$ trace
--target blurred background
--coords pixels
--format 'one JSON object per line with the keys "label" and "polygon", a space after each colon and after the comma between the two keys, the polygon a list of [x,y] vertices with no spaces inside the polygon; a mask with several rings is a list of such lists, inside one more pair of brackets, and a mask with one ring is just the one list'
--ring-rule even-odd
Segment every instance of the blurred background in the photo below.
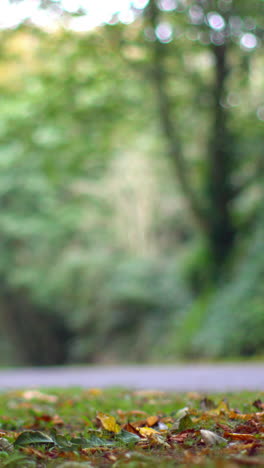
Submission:
{"label": "blurred background", "polygon": [[263,208],[264,146],[264,0],[101,0],[1,0],[0,35],[0,319],[0,365],[44,365],[80,363],[176,362],[180,360],[258,358],[264,355],[264,212]]}

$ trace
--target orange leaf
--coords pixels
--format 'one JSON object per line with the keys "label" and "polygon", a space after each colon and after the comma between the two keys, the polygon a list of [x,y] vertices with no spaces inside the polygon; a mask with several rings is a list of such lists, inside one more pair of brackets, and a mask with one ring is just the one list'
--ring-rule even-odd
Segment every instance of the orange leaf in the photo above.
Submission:
{"label": "orange leaf", "polygon": [[252,441],[256,440],[256,436],[250,434],[246,434],[234,433],[225,432],[224,435],[224,437],[231,438],[233,440],[251,441]]}
{"label": "orange leaf", "polygon": [[123,428],[126,431],[132,433],[136,435],[141,436],[141,435],[138,429],[134,427],[131,423],[128,423],[124,425]]}
{"label": "orange leaf", "polygon": [[88,395],[95,396],[99,396],[103,394],[101,393],[103,393],[101,389],[97,388],[92,388],[88,390],[87,393]]}
{"label": "orange leaf", "polygon": [[160,419],[156,416],[151,416],[147,418],[146,417],[146,422],[147,426],[151,427],[155,425],[159,420]]}

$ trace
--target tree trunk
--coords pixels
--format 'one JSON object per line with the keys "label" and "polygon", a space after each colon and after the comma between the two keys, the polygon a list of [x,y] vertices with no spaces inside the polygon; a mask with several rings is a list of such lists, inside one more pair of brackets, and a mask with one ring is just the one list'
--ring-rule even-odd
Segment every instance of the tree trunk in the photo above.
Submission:
{"label": "tree trunk", "polygon": [[67,359],[68,344],[71,334],[61,319],[52,311],[31,303],[22,291],[12,291],[5,289],[1,293],[1,323],[11,342],[11,346],[15,347],[15,355],[17,356],[19,364],[40,366],[41,365],[57,365],[65,363]]}
{"label": "tree trunk", "polygon": [[231,206],[231,202],[233,197],[232,176],[233,164],[232,145],[230,132],[227,125],[227,117],[224,105],[225,91],[225,84],[228,73],[226,54],[227,54],[227,49],[226,45],[212,45],[212,50],[215,61],[215,74],[213,86],[213,105],[212,109],[213,119],[213,123],[211,137],[209,144],[208,170],[206,182],[206,193],[208,197],[208,223],[209,227],[208,236],[209,245],[214,273],[221,271],[222,267],[226,262],[233,248],[234,244],[236,231],[232,217]]}

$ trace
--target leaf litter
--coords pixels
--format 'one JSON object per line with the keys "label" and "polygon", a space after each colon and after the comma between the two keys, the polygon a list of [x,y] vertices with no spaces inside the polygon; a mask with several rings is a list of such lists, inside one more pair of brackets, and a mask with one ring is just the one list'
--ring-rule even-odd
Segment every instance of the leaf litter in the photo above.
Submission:
{"label": "leaf litter", "polygon": [[264,466],[264,413],[263,394],[250,394],[230,395],[226,398],[215,396],[213,398],[195,393],[183,395],[153,391],[155,390],[131,392],[125,390],[105,391],[98,389],[78,390],[55,391],[51,394],[34,390],[1,394],[0,399],[0,467],[33,467],[37,468],[56,467],[98,467],[129,468],[158,466],[163,467],[223,467],[232,468],[244,466]]}

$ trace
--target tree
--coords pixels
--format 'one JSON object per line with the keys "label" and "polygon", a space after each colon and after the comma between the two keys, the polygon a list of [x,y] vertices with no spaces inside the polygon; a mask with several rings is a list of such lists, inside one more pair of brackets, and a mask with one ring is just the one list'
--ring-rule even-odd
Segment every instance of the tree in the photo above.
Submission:
{"label": "tree", "polygon": [[[143,358],[146,351],[139,338],[153,331],[152,339],[158,344],[158,331],[167,330],[173,312],[177,320],[192,300],[192,294],[182,286],[180,249],[194,251],[198,243],[207,246],[197,264],[182,262],[196,295],[222,277],[239,241],[253,225],[261,203],[261,176],[263,156],[262,56],[260,50],[263,28],[260,15],[261,5],[257,3],[251,9],[246,2],[180,2],[151,0],[145,9],[136,11],[136,20],[130,25],[106,25],[95,31],[77,34],[64,27],[51,34],[29,24],[2,33],[0,81],[2,100],[0,127],[1,148],[0,273],[2,280],[1,299],[1,319],[15,343],[24,362],[43,364],[64,362],[69,355],[84,359],[97,359],[105,342],[113,346],[112,356],[124,345],[123,332],[132,345],[137,342],[138,357]],[[107,188],[106,170],[118,153],[129,169],[128,159],[133,161],[136,140],[139,157],[148,151],[147,163],[153,167],[157,161],[168,161],[168,170],[164,176],[160,175],[160,194],[172,186],[170,195],[181,207],[176,219],[160,220],[158,210],[153,218],[152,235],[159,247],[147,258],[120,241],[113,231],[113,190]],[[135,199],[128,183],[120,196]],[[47,353],[45,336],[52,337],[52,356]],[[160,248],[158,237],[166,232],[166,249]],[[36,320],[43,324],[43,334],[35,333]],[[45,8],[60,8],[60,2],[46,2]],[[129,212],[122,230],[128,236]],[[259,70],[258,81],[251,73]],[[29,334],[35,339],[33,344],[28,339]],[[196,224],[190,222],[189,212]],[[138,183],[145,184],[142,176]],[[168,203],[164,196],[163,207]]]}
{"label": "tree", "polygon": [[[239,94],[249,88],[250,66],[260,59],[260,45],[263,39],[263,3],[257,0],[249,5],[247,1],[184,0],[150,0],[144,9],[138,10],[132,6],[138,19],[135,24],[122,28],[118,25],[107,27],[106,36],[117,55],[119,49],[122,59],[144,75],[140,77],[146,79],[153,87],[156,97],[156,118],[159,119],[166,147],[164,151],[168,155],[187,204],[205,240],[211,260],[209,276],[217,279],[230,258],[243,225],[247,224],[248,220],[243,218],[243,223],[237,221],[236,205],[241,193],[259,180],[258,176],[260,167],[263,167],[261,152],[255,150],[251,158],[250,177],[244,177],[246,154],[236,128],[239,108],[235,105],[235,99],[240,99]],[[180,95],[175,98],[175,87],[180,80],[186,80],[186,76],[192,84],[192,99],[185,99],[184,105],[189,107],[189,115],[196,114],[198,120],[207,118],[204,142],[199,141],[199,134],[189,121],[182,124],[182,108]],[[197,139],[199,162],[191,161],[186,143],[186,132],[182,131],[184,126],[189,128],[189,134]],[[51,8],[70,16],[61,3],[46,0],[41,3],[42,8]],[[125,49],[130,45],[143,52],[145,59],[138,61]],[[211,69],[207,71],[198,63],[199,58],[211,61]],[[141,105],[146,110],[149,106],[146,100],[151,98],[145,87]],[[73,15],[85,15],[85,9],[79,9]],[[236,81],[244,79],[243,88],[239,84],[239,91]],[[193,61],[193,65],[185,61],[185,54]],[[112,104],[117,105],[118,92]],[[132,111],[127,108],[123,107],[123,113]],[[257,112],[251,105],[250,112]],[[121,107],[125,104],[121,97]],[[179,72],[179,63],[183,69]],[[129,107],[133,109],[133,101]],[[151,111],[155,112],[153,105]],[[148,110],[146,115],[151,115]]]}
{"label": "tree", "polygon": [[[242,226],[237,223],[234,206],[240,193],[252,183],[257,183],[262,180],[257,175],[263,159],[262,154],[251,155],[252,175],[240,184],[236,183],[245,165],[238,160],[238,139],[232,127],[232,120],[235,116],[232,105],[228,103],[228,97],[233,91],[229,83],[230,77],[235,74],[234,60],[240,60],[242,69],[244,60],[248,67],[242,71],[245,80],[248,80],[249,66],[255,53],[250,54],[250,49],[255,49],[263,37],[263,25],[259,15],[263,8],[263,4],[256,2],[249,6],[244,2],[231,2],[200,1],[184,3],[179,1],[177,13],[176,3],[171,2],[173,12],[167,17],[170,23],[164,23],[164,10],[169,9],[170,2],[151,0],[145,12],[146,23],[150,26],[153,37],[151,44],[153,69],[150,75],[156,92],[159,116],[169,155],[188,205],[207,241],[212,261],[212,273],[215,278],[219,277],[234,248],[235,242]],[[180,111],[173,107],[170,91],[171,70],[168,66],[168,55],[177,54],[177,41],[169,42],[173,33],[173,26],[181,22],[184,24],[185,31],[189,31],[198,42],[196,46],[192,46],[195,54],[199,54],[201,43],[206,41],[206,47],[212,58],[212,72],[208,97],[209,103],[209,117],[211,124],[207,147],[202,149],[207,155],[207,159],[203,161],[204,169],[203,179],[200,183],[201,193],[194,189],[188,158],[182,147],[182,138],[180,132]],[[204,91],[201,84],[197,89],[198,94]],[[176,16],[185,16],[184,20]],[[242,160],[247,156],[243,153]]]}

